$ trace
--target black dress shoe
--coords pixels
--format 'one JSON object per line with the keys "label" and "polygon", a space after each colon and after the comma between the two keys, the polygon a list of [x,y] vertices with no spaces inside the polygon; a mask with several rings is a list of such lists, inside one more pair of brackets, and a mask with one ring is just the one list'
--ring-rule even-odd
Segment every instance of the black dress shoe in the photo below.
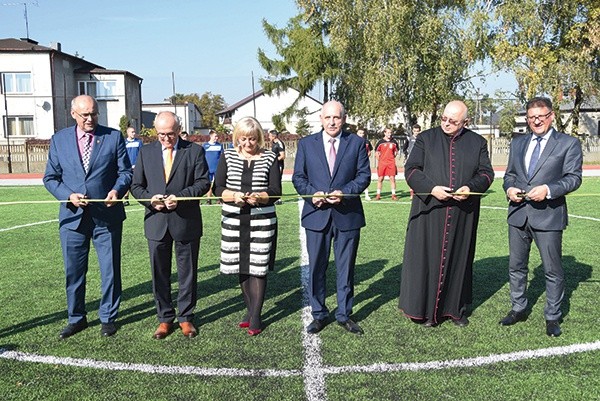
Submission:
{"label": "black dress shoe", "polygon": [[456,326],[461,327],[466,327],[469,323],[469,321],[467,317],[466,316],[462,316],[458,319],[452,319],[452,321]]}
{"label": "black dress shoe", "polygon": [[109,337],[115,334],[117,331],[116,325],[112,322],[108,322],[110,323],[102,323],[101,326],[101,335],[105,337]]}
{"label": "black dress shoe", "polygon": [[349,332],[353,334],[360,335],[364,334],[364,332],[360,326],[356,323],[350,319],[349,319],[344,322],[337,321],[339,322],[337,323]]}
{"label": "black dress shoe", "polygon": [[546,323],[546,334],[549,336],[553,337],[557,337],[561,335],[561,329],[558,320],[547,320]]}
{"label": "black dress shoe", "polygon": [[317,319],[315,319],[307,326],[306,331],[311,334],[315,334],[319,332],[324,328],[326,324],[325,320]]}
{"label": "black dress shoe", "polygon": [[423,327],[432,328],[432,327],[436,327],[437,324],[432,320],[427,320],[423,323]]}
{"label": "black dress shoe", "polygon": [[65,327],[63,329],[60,333],[59,336],[61,339],[65,339],[74,335],[82,331],[88,327],[88,325],[87,320],[84,319],[74,324],[69,324]]}
{"label": "black dress shoe", "polygon": [[518,322],[521,321],[525,321],[527,317],[526,312],[522,311],[523,312],[517,312],[513,310],[511,310],[499,323],[504,326],[508,326],[513,325]]}

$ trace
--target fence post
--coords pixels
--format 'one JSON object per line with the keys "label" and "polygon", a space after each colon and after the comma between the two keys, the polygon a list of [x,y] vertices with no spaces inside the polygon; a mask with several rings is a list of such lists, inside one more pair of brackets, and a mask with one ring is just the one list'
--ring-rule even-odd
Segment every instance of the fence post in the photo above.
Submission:
{"label": "fence post", "polygon": [[27,141],[26,141],[24,145],[25,145],[25,153],[26,169],[27,173],[28,173],[32,172],[30,170],[29,149],[29,145]]}

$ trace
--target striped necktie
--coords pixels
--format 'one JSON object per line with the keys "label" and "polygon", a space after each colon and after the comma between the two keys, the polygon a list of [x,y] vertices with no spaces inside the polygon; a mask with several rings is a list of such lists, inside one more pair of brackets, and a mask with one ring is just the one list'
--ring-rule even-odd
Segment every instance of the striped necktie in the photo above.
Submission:
{"label": "striped necktie", "polygon": [[84,136],[85,139],[82,154],[82,162],[84,170],[86,174],[88,173],[90,161],[91,151],[91,147],[92,135],[89,133],[85,133]]}

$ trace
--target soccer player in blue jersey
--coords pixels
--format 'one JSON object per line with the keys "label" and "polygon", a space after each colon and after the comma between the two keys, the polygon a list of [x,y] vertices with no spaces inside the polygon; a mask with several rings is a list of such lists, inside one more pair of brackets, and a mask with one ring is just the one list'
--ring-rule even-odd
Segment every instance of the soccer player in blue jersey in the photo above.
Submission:
{"label": "soccer player in blue jersey", "polygon": [[211,129],[209,133],[209,141],[203,144],[205,152],[205,157],[208,165],[209,171],[209,179],[211,183],[211,188],[206,195],[209,197],[208,204],[212,203],[210,199],[213,195],[212,194],[212,184],[214,180],[214,176],[217,168],[218,162],[222,154],[224,149],[222,144],[218,142],[218,135],[216,131]]}

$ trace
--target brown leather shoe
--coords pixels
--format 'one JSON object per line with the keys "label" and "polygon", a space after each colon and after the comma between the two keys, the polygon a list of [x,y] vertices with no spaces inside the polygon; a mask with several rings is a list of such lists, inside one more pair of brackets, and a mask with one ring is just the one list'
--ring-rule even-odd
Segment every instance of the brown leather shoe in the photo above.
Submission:
{"label": "brown leather shoe", "polygon": [[182,330],[182,332],[185,337],[192,338],[196,336],[197,336],[197,331],[192,322],[180,322],[179,324]]}
{"label": "brown leather shoe", "polygon": [[167,337],[172,331],[172,328],[173,324],[171,323],[160,323],[158,327],[153,336],[156,339],[163,339]]}

